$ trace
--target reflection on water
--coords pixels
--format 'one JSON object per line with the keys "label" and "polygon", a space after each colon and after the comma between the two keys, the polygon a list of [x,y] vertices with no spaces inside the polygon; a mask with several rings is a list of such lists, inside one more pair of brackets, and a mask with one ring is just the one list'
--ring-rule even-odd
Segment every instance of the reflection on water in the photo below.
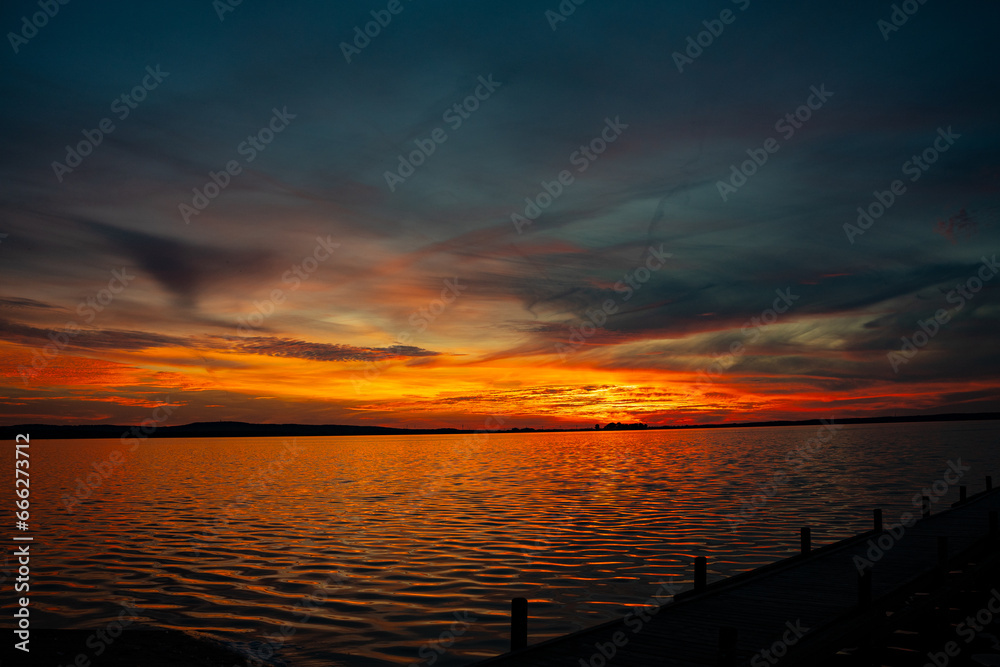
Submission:
{"label": "reflection on water", "polygon": [[[523,595],[531,601],[530,639],[534,642],[624,614],[627,605],[641,605],[665,584],[690,585],[690,562],[696,555],[708,555],[710,579],[748,569],[793,553],[800,525],[812,525],[815,543],[824,543],[869,528],[872,507],[882,506],[889,522],[911,508],[911,497],[939,478],[950,460],[963,459],[972,493],[981,489],[984,475],[997,472],[999,422],[843,426],[803,458],[800,448],[818,433],[816,427],[466,436],[399,436],[279,439],[163,439],[146,441],[133,452],[116,440],[32,442],[34,627],[97,627],[118,614],[118,602],[135,600],[141,620],[215,635],[249,650],[272,651],[290,666],[361,665],[463,664],[507,649],[509,598]],[[958,498],[952,487],[937,508]],[[67,511],[73,493],[88,496]]]}

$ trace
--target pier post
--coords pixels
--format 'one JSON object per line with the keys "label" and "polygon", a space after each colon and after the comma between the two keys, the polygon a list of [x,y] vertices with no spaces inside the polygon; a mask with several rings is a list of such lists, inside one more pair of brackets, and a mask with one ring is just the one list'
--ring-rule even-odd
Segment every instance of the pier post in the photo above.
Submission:
{"label": "pier post", "polygon": [[967,500],[967,488],[964,484],[959,487],[959,496],[960,494],[959,502],[964,504]]}
{"label": "pier post", "polygon": [[930,497],[925,494],[922,498],[922,517],[926,519],[930,516],[931,512],[931,504]]}
{"label": "pier post", "polygon": [[811,549],[811,527],[802,527],[800,531],[800,550],[803,555],[810,553]]}
{"label": "pier post", "polygon": [[883,532],[883,514],[882,509],[873,509],[873,529],[876,534]]}
{"label": "pier post", "polygon": [[510,651],[516,651],[527,647],[527,633],[528,611],[526,598],[518,597],[511,600],[511,629]]}
{"label": "pier post", "polygon": [[858,606],[862,609],[866,609],[871,606],[872,596],[872,568],[868,567],[858,575]]}
{"label": "pier post", "polygon": [[719,627],[719,654],[717,664],[720,667],[734,667],[736,664],[736,648],[738,637],[738,629],[734,627],[726,626]]}
{"label": "pier post", "polygon": [[707,557],[698,557],[695,559],[694,586],[694,591],[700,591],[704,590],[707,584]]}

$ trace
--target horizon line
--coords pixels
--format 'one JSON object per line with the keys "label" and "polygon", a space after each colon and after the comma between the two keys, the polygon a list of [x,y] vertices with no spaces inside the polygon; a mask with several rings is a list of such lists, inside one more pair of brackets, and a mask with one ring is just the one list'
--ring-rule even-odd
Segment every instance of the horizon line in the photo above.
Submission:
{"label": "horizon line", "polygon": [[[227,437],[228,433],[220,432],[199,434],[177,433],[178,430],[228,426],[229,430],[253,428],[296,430],[336,429],[369,432],[360,433],[298,434],[304,436],[427,434],[518,433],[533,432],[588,432],[717,428],[802,426],[828,423],[854,424],[877,423],[904,423],[938,421],[977,421],[1000,420],[1000,412],[979,412],[975,413],[941,413],[922,415],[835,418],[813,418],[801,420],[777,420],[648,426],[640,422],[610,422],[601,429],[582,427],[558,428],[513,427],[506,429],[463,429],[448,427],[417,428],[375,425],[332,424],[261,423],[226,420],[194,422],[179,425],[145,427],[141,424],[23,424],[0,426],[0,434],[39,429],[65,431],[84,429],[89,431],[125,429],[122,438],[130,434],[139,437]],[[104,439],[106,436],[74,436],[70,433],[60,434],[61,439]],[[613,424],[621,424],[624,428],[606,428]],[[270,434],[264,437],[280,437],[281,434]],[[228,437],[245,437],[249,434],[241,434]]]}

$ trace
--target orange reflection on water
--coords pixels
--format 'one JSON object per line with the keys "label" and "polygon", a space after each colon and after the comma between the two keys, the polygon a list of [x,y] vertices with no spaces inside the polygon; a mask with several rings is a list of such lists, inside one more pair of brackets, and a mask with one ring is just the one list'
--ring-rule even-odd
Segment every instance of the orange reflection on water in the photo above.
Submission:
{"label": "orange reflection on water", "polygon": [[[325,664],[324,650],[398,663],[446,626],[453,611],[467,610],[481,619],[454,650],[457,657],[504,651],[510,597],[524,596],[538,601],[531,618],[540,638],[617,616],[644,602],[666,582],[689,582],[691,558],[708,554],[710,577],[747,569],[795,550],[804,517],[814,526],[816,543],[867,528],[872,503],[908,505],[913,483],[935,479],[940,458],[960,455],[985,469],[996,464],[996,423],[845,427],[834,441],[734,533],[731,518],[798,446],[815,435],[815,427],[769,429],[299,438],[291,449],[280,439],[155,439],[143,441],[133,452],[119,440],[40,442],[31,446],[38,475],[38,580],[46,583],[38,593],[38,626],[91,627],[112,616],[119,601],[135,598],[145,618],[162,625],[219,633],[237,642],[261,636],[288,622],[297,628],[296,641],[280,647],[287,662],[305,666]],[[63,501],[90,478],[94,488],[68,512]],[[109,469],[102,466],[118,449],[123,461]]]}

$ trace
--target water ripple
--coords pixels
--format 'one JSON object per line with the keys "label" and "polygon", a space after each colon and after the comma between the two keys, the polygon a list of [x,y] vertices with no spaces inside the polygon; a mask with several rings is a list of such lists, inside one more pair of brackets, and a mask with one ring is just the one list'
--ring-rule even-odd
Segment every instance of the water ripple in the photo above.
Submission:
{"label": "water ripple", "polygon": [[[120,603],[132,599],[148,622],[213,635],[247,651],[268,646],[289,666],[411,665],[434,654],[437,665],[459,665],[506,650],[509,598],[523,595],[531,599],[533,642],[622,615],[670,582],[689,587],[694,556],[709,556],[709,578],[732,575],[795,553],[800,525],[811,525],[818,545],[869,528],[871,507],[882,506],[890,523],[912,508],[912,496],[939,478],[951,459],[973,466],[966,484],[978,491],[983,475],[997,472],[998,422],[846,426],[815,456],[789,469],[788,456],[816,433],[815,427],[597,433],[299,438],[298,453],[274,473],[272,463],[287,456],[283,439],[149,440],[69,513],[60,500],[121,444],[113,440],[32,442],[37,561],[32,561],[36,627],[99,627],[118,614]],[[442,656],[428,649],[461,618],[474,619]],[[954,487],[936,505],[942,508],[958,497]]]}

